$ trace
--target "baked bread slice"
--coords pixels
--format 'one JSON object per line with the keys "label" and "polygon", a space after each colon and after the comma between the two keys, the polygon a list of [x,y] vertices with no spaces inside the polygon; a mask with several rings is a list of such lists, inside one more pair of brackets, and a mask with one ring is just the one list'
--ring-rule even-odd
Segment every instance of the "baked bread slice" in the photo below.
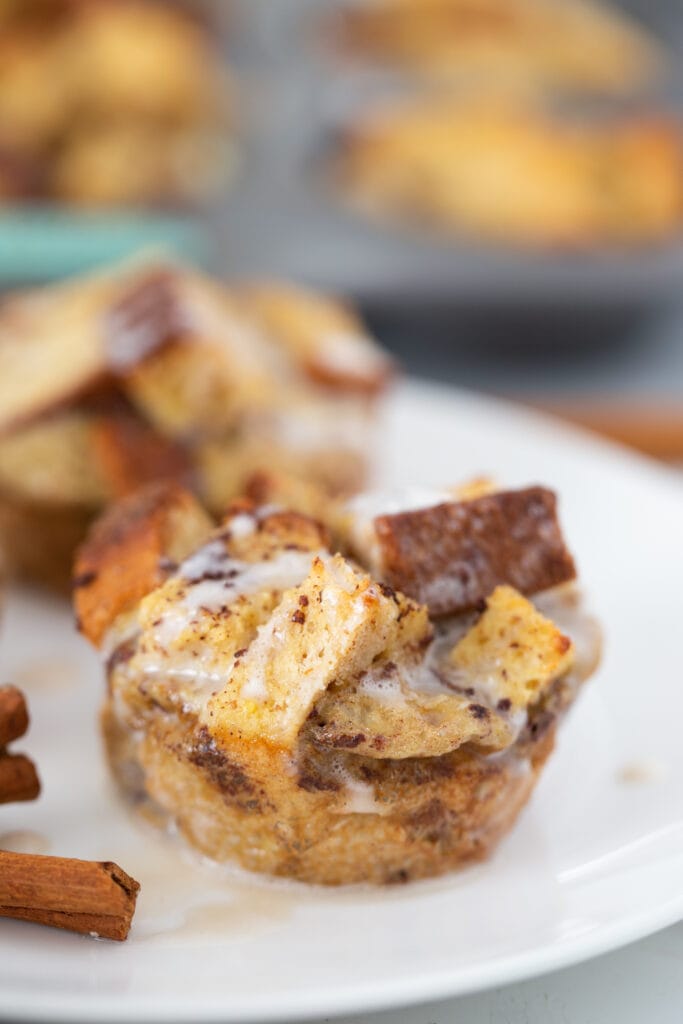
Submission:
{"label": "baked bread slice", "polygon": [[[528,798],[553,744],[558,723],[597,662],[599,641],[596,627],[582,610],[575,585],[537,576],[542,593],[525,596],[507,582],[496,582],[481,604],[433,614],[427,604],[396,589],[334,532],[345,519],[337,504],[327,526],[308,514],[246,499],[234,503],[217,527],[209,526],[194,498],[159,487],[150,496],[125,499],[93,531],[78,555],[75,606],[82,631],[102,650],[109,680],[102,725],[114,775],[135,800],[152,800],[164,810],[193,845],[214,859],[236,861],[248,869],[317,883],[394,882],[438,874],[489,855]],[[518,525],[481,517],[487,551],[509,550],[509,535]],[[459,537],[458,517],[449,515],[435,544],[454,545]],[[495,556],[493,563],[511,568],[528,553],[517,548],[506,558]],[[480,487],[466,489],[458,505],[481,500]],[[420,545],[413,546],[414,577],[421,580]],[[445,557],[442,581],[446,592],[454,563]]]}
{"label": "baked bread slice", "polygon": [[[364,483],[376,399],[389,379],[391,366],[352,313],[335,300],[282,284],[234,290],[175,262],[153,256],[55,286],[33,290],[7,300],[0,310],[0,541],[7,551],[10,570],[67,584],[75,545],[88,521],[111,501],[155,480],[170,479],[193,488],[217,515],[244,489],[245,480],[258,469],[275,469],[336,495],[350,495]],[[49,573],[40,571],[45,549],[51,550]],[[36,546],[41,558],[31,557],[37,528],[43,532]],[[52,535],[51,519],[65,527]]]}

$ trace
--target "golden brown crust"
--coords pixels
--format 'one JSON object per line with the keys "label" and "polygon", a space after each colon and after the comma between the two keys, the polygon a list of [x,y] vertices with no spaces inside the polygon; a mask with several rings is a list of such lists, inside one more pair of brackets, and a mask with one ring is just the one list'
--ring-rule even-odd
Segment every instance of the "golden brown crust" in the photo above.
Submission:
{"label": "golden brown crust", "polygon": [[136,606],[143,596],[163,582],[181,558],[207,535],[211,527],[211,522],[192,495],[176,483],[155,483],[114,506],[99,519],[78,551],[74,571],[75,606],[79,627],[92,643],[98,646],[107,630],[117,617]]}
{"label": "golden brown crust", "polygon": [[69,592],[75,551],[96,514],[96,509],[86,506],[32,501],[8,492],[0,492],[0,548],[3,554],[3,563],[9,575],[65,593]]}
{"label": "golden brown crust", "polygon": [[295,762],[264,743],[245,744],[228,739],[218,747],[206,732],[193,732],[159,712],[147,727],[145,738],[137,741],[117,719],[111,698],[104,707],[103,726],[108,753],[118,781],[138,798],[144,792],[171,814],[189,841],[212,859],[237,861],[246,869],[326,885],[366,882],[392,884],[440,874],[490,855],[498,841],[510,828],[529,797],[545,761],[552,750],[560,708],[541,710],[513,750],[495,759],[462,749],[440,757],[377,761],[340,750],[331,764],[329,753],[318,754],[313,746],[301,747]]}
{"label": "golden brown crust", "polygon": [[90,426],[91,440],[96,461],[107,482],[112,497],[120,498],[151,482],[168,480],[190,486],[193,478],[193,470],[189,454],[185,448],[175,442],[160,435],[135,416],[121,414],[95,417]]}
{"label": "golden brown crust", "polygon": [[543,487],[531,487],[520,491],[499,492],[459,503],[445,503],[431,508],[378,517],[374,522],[380,553],[379,571],[387,583],[429,606],[431,614],[439,616],[473,608],[501,584],[508,584],[524,594],[532,594],[574,579],[576,572],[573,560],[565,545],[557,519],[556,496]]}

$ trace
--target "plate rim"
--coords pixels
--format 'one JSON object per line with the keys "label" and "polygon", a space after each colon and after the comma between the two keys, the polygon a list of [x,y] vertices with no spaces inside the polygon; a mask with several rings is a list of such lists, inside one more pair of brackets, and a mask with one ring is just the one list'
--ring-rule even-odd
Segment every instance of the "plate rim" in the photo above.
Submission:
{"label": "plate rim", "polygon": [[661,907],[630,918],[628,923],[605,925],[595,931],[590,938],[576,937],[558,946],[550,947],[539,957],[538,951],[530,951],[469,969],[472,978],[454,984],[452,972],[443,971],[416,979],[369,983],[348,992],[343,985],[327,989],[331,1005],[321,1009],[315,993],[308,999],[305,992],[298,992],[295,1000],[290,994],[286,1006],[279,1008],[265,1001],[233,1002],[228,1006],[212,1001],[198,1005],[196,994],[182,999],[175,993],[172,1007],[160,1008],[158,997],[145,995],[128,996],[118,993],[115,1012],[110,1013],[102,1007],[102,997],[86,994],[77,998],[33,993],[30,999],[20,997],[13,1000],[4,994],[2,1015],[5,1019],[43,1024],[117,1024],[125,1019],[134,1019],[142,1024],[162,1021],[166,1024],[229,1024],[267,1022],[312,1021],[362,1013],[374,1013],[441,1002],[536,978],[589,961],[621,949],[683,920],[683,891],[663,911]]}

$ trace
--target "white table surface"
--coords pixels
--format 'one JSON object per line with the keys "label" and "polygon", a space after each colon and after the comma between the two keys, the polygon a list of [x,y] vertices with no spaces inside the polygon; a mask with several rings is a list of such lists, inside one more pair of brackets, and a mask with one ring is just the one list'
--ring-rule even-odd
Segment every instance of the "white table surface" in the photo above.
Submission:
{"label": "white table surface", "polygon": [[507,986],[477,995],[391,1012],[338,1019],[338,1024],[480,1024],[681,1024],[683,1020],[683,922],[639,942],[581,965],[526,982]]}

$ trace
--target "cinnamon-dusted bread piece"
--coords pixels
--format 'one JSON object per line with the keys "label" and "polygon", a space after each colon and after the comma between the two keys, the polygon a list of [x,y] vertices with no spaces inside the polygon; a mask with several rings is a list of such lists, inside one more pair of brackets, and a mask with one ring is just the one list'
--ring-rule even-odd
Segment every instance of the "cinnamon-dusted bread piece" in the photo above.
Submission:
{"label": "cinnamon-dusted bread piece", "polygon": [[212,522],[191,494],[177,484],[159,483],[140,491],[121,504],[113,506],[95,525],[76,556],[73,584],[75,593],[74,600],[79,626],[91,642],[99,644],[107,630],[117,618],[136,606],[145,594],[161,584],[175,566],[210,528]]}
{"label": "cinnamon-dusted bread piece", "polygon": [[[138,800],[145,797],[158,803],[204,854],[258,871],[319,883],[394,882],[437,874],[488,855],[516,818],[551,750],[557,725],[598,658],[598,636],[572,588],[556,588],[530,601],[508,585],[495,587],[484,608],[433,618],[427,606],[399,592],[345,552],[338,553],[327,529],[311,516],[246,499],[234,504],[218,526],[204,525],[180,502],[177,515],[197,524],[193,549],[161,579],[146,577],[136,601],[125,577],[108,576],[108,606],[122,612],[96,624],[109,675],[103,722],[108,753],[118,780]],[[98,550],[123,559],[140,536],[127,498],[105,531],[105,543],[87,545],[89,571],[98,574]],[[153,527],[154,560],[158,564],[159,543]],[[96,637],[86,617],[83,628]]]}
{"label": "cinnamon-dusted bread piece", "polygon": [[352,501],[348,527],[354,548],[387,583],[429,606],[431,615],[445,615],[475,607],[500,584],[508,583],[524,594],[531,594],[573,580],[577,574],[573,560],[565,545],[557,518],[556,498],[553,492],[539,485],[516,491],[499,491],[460,501],[438,501],[411,510],[356,519]]}

